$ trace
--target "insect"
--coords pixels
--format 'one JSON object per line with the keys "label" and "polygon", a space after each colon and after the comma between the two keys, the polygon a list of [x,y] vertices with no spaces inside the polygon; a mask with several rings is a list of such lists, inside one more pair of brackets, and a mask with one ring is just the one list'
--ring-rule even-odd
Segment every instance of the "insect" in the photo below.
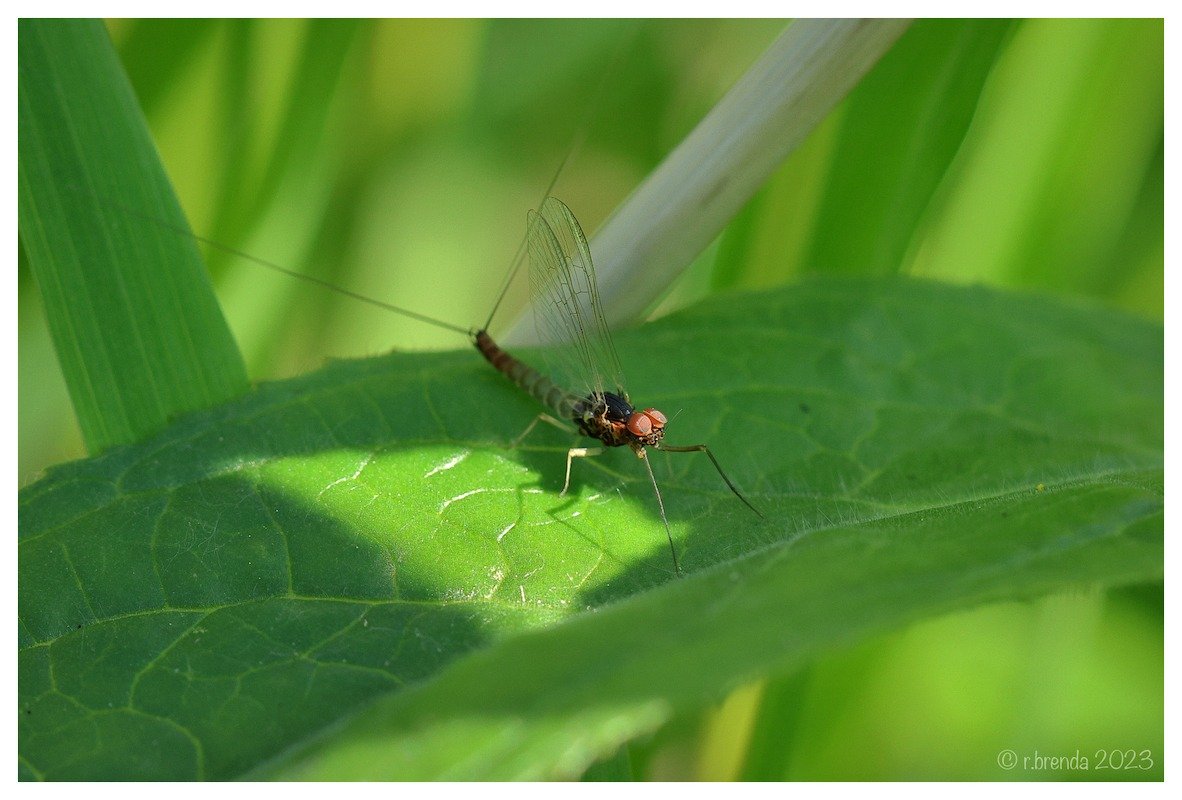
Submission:
{"label": "insect", "polygon": [[[574,215],[564,203],[548,193],[538,211],[528,213],[526,245],[530,263],[531,294],[541,334],[565,355],[553,361],[568,382],[564,386],[502,349],[487,331],[505,293],[504,289],[482,328],[465,328],[363,295],[304,273],[300,273],[217,242],[178,229],[204,243],[264,267],[422,322],[465,335],[487,361],[516,385],[559,417],[541,413],[513,443],[523,440],[540,420],[569,431],[572,423],[579,433],[599,441],[604,447],[573,447],[568,450],[562,495],[568,490],[573,459],[598,455],[609,447],[628,446],[644,464],[651,482],[677,576],[682,572],[660,490],[647,455],[647,447],[670,452],[704,452],[730,491],[761,519],[763,515],[739,490],[706,444],[674,446],[663,442],[669,418],[656,408],[635,409],[626,390],[619,361],[601,306],[594,267],[587,238]],[[505,285],[506,291],[516,273],[517,261]]]}
{"label": "insect", "polygon": [[545,337],[557,343],[566,343],[568,369],[581,373],[580,388],[565,387],[501,349],[484,328],[469,332],[476,349],[498,370],[559,417],[541,414],[519,438],[523,438],[540,419],[565,428],[560,420],[572,421],[580,433],[604,444],[603,448],[576,447],[568,449],[563,495],[569,486],[572,459],[596,455],[608,447],[628,446],[644,464],[656,498],[670,548],[676,575],[682,573],[660,490],[647,455],[647,447],[673,452],[705,452],[729,489],[758,516],[763,516],[732,482],[706,444],[674,446],[663,443],[668,418],[656,408],[635,409],[625,388],[619,361],[602,310],[588,241],[570,208],[555,197],[547,196],[538,212],[528,213],[527,245],[530,262],[530,279],[536,314],[540,314]]}
{"label": "insect", "polygon": [[[178,226],[130,208],[111,196],[103,199],[108,203],[205,244],[261,266],[435,327],[465,335],[489,363],[552,413],[540,413],[512,444],[522,441],[540,420],[596,440],[601,446],[568,448],[562,495],[568,491],[573,459],[597,455],[612,447],[628,447],[646,467],[668,542],[675,574],[681,575],[680,561],[666,513],[663,498],[647,454],[649,447],[669,452],[704,453],[732,493],[757,515],[764,517],[731,480],[707,444],[669,445],[664,440],[669,419],[655,407],[636,408],[629,397],[602,307],[588,241],[573,212],[550,193],[590,123],[588,115],[547,188],[539,210],[528,212],[525,245],[530,265],[530,282],[534,311],[543,339],[563,355],[549,361],[549,376],[521,361],[497,345],[488,330],[521,263],[519,254],[483,327],[467,328],[372,298],[319,278],[292,270],[208,238],[193,235],[186,226]],[[597,95],[607,87],[606,73]]]}

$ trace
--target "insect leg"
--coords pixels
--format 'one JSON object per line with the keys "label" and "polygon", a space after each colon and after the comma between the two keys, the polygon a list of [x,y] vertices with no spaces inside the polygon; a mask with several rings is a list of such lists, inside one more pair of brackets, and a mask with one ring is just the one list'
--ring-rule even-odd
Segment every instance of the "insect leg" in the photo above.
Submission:
{"label": "insect leg", "polygon": [[546,413],[539,413],[531,422],[521,434],[520,434],[508,445],[509,449],[514,449],[528,436],[540,421],[550,424],[567,433],[577,434],[576,430],[566,423]]}
{"label": "insect leg", "polygon": [[569,487],[571,468],[573,458],[578,457],[589,457],[598,455],[605,452],[606,448],[600,447],[591,448],[581,447],[577,447],[568,449],[566,467],[566,474],[563,488],[559,494],[564,497]]}
{"label": "insect leg", "polygon": [[662,443],[658,449],[669,452],[704,452],[709,458],[719,474],[730,489],[742,502],[762,519],[764,516],[740,491],[724,472],[716,458],[706,444],[701,444],[689,446],[669,446]]}
{"label": "insect leg", "polygon": [[662,497],[652,469],[650,461],[647,457],[643,449],[635,449],[637,455],[645,464],[657,500],[662,522],[666,531],[669,544],[675,569],[675,573],[679,578],[682,574],[680,568],[676,550],[672,537],[671,530],[669,525],[667,519]]}

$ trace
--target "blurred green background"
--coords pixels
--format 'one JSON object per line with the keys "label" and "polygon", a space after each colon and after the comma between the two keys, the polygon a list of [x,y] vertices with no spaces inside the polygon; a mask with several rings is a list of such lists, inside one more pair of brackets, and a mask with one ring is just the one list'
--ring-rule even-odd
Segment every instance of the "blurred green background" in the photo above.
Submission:
{"label": "blurred green background", "polygon": [[[278,21],[120,21],[108,24],[195,233],[271,261],[463,326],[482,321],[520,242],[526,217],[567,155],[556,189],[591,232],[702,116],[785,26],[777,21]],[[782,285],[807,272],[900,273],[1076,296],[1158,320],[1163,314],[1163,29],[1161,21],[1066,21],[918,22],[866,82],[825,121],[671,291],[661,310],[725,288]],[[998,778],[997,751],[1094,756],[1096,749],[1152,751],[1155,768],[1138,772],[1020,772],[1014,778],[1160,778],[1163,692],[1161,586],[1006,604],[934,620],[737,693],[718,709],[678,723],[633,750],[633,768],[656,778]],[[254,380],[314,370],[328,357],[365,356],[397,348],[464,348],[460,337],[390,315],[211,249],[207,254],[218,292]],[[22,260],[19,290],[19,466],[22,486],[52,463],[84,455],[33,283]],[[924,155],[944,132],[934,120],[959,102],[973,115],[966,134],[942,145],[956,154],[947,169],[925,178],[937,188],[889,249],[865,240],[867,210],[897,207],[884,193],[926,168]],[[932,79],[933,55],[948,43],[977,54],[982,82]]]}

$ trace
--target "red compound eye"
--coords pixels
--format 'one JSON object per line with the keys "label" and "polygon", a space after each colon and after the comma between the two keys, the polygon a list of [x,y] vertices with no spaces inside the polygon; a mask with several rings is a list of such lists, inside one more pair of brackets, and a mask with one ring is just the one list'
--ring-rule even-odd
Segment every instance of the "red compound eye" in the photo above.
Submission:
{"label": "red compound eye", "polygon": [[627,430],[633,435],[639,437],[644,437],[651,433],[653,425],[651,419],[646,412],[638,412],[632,414],[629,418],[626,424]]}
{"label": "red compound eye", "polygon": [[648,408],[642,411],[633,413],[629,418],[626,424],[627,430],[636,437],[645,437],[662,430],[668,420],[659,410],[652,408]]}

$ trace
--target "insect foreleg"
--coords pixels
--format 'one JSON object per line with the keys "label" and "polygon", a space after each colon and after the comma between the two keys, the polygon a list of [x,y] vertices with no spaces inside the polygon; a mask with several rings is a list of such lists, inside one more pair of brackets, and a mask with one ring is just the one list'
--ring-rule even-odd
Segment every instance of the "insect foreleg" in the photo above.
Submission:
{"label": "insect foreleg", "polygon": [[709,458],[719,474],[730,489],[742,502],[762,519],[764,515],[743,495],[722,469],[718,461],[706,444],[701,444],[689,446],[670,446],[662,443],[658,449],[669,452],[704,452]]}

